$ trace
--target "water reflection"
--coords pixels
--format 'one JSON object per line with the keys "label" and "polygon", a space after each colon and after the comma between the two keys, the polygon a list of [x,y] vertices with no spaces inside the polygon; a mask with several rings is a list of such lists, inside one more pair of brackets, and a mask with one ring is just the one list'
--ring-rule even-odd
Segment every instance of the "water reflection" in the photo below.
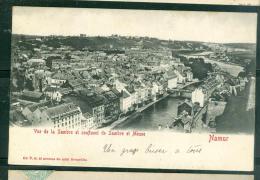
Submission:
{"label": "water reflection", "polygon": [[153,105],[142,112],[142,116],[140,116],[134,119],[128,121],[124,123],[117,127],[117,129],[139,129],[148,130],[146,129],[153,130],[157,130],[159,125],[163,127],[165,127],[170,124],[173,120],[173,118],[177,116],[177,110],[178,102],[182,101],[181,100],[176,98],[168,97]]}

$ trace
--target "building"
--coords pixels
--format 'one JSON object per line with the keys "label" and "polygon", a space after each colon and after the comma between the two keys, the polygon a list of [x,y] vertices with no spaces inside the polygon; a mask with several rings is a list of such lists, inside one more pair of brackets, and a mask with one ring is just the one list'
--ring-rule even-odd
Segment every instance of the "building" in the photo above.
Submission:
{"label": "building", "polygon": [[152,100],[155,101],[156,101],[157,97],[157,96],[159,93],[159,87],[157,83],[155,82],[153,82],[152,85],[151,92]]}
{"label": "building", "polygon": [[41,66],[44,66],[45,64],[45,60],[41,59],[31,59],[26,62],[31,66],[39,66],[37,67]]}
{"label": "building", "polygon": [[191,97],[192,103],[196,103],[196,102],[201,106],[199,107],[204,107],[206,99],[206,95],[201,88],[199,88],[195,89],[192,93],[192,99]]}
{"label": "building", "polygon": [[106,100],[104,96],[95,94],[89,94],[91,95],[81,96],[81,98],[86,102],[85,107],[85,111],[91,114],[93,117],[94,126],[96,127],[100,127],[104,122],[105,124],[105,106]]}
{"label": "building", "polygon": [[189,100],[186,100],[184,101],[179,104],[178,103],[177,113],[178,117],[180,115],[184,115],[184,116],[188,115],[193,117],[200,109],[200,107],[198,103],[196,102],[197,103],[193,103]]}
{"label": "building", "polygon": [[174,71],[177,76],[177,82],[180,84],[184,84],[186,81],[186,79],[185,75],[181,72],[177,70]]}
{"label": "building", "polygon": [[181,102],[179,105],[178,103],[178,107],[177,114],[178,116],[184,114],[184,115],[186,114],[190,116],[193,116],[193,106],[192,102],[188,101],[185,101]]}
{"label": "building", "polygon": [[115,88],[111,88],[111,90],[116,96],[120,98],[122,94],[116,89]]}
{"label": "building", "polygon": [[38,121],[39,124],[49,126],[55,128],[73,128],[71,129],[78,128],[76,129],[81,128],[82,113],[80,107],[72,103],[64,103],[66,104],[61,104],[50,108],[46,107],[39,108],[37,113],[37,109],[36,112],[39,116]]}
{"label": "building", "polygon": [[35,91],[31,91],[25,90],[22,92],[21,99],[28,101],[35,102],[39,102],[44,99],[44,97],[43,93]]}
{"label": "building", "polygon": [[160,94],[157,95],[158,97],[162,96],[165,92],[165,87],[163,82],[157,82],[159,92],[158,93]]}
{"label": "building", "polygon": [[67,81],[62,85],[62,87],[69,88],[70,88],[74,91],[83,89],[84,87],[85,82],[83,80],[79,79],[75,79],[73,80],[71,79]]}
{"label": "building", "polygon": [[186,71],[187,82],[188,81],[189,82],[193,81],[193,72],[192,74],[191,70],[190,70]]}
{"label": "building", "polygon": [[58,88],[52,87],[48,87],[44,90],[44,94],[47,95],[45,96],[51,99],[52,100],[59,102],[61,101],[62,96],[61,92],[58,91]]}
{"label": "building", "polygon": [[42,107],[47,107],[45,106],[49,107],[51,105],[50,101],[46,101],[42,102],[33,104],[27,106],[22,109],[22,114],[30,121],[34,121],[36,119],[35,116],[34,112],[38,109]]}
{"label": "building", "polygon": [[24,115],[23,115],[21,111],[17,110],[10,110],[9,117],[10,115],[10,122],[14,123],[15,125],[22,126],[31,125],[30,121],[28,121]]}
{"label": "building", "polygon": [[59,88],[48,86],[50,87],[47,87],[44,91],[45,96],[54,101],[61,102],[63,96],[68,94],[72,92],[73,91],[69,88]]}
{"label": "building", "polygon": [[50,71],[46,71],[41,69],[42,70],[36,70],[31,77],[32,77],[31,80],[32,78],[32,83],[34,90],[38,90],[38,91],[42,92],[42,91],[46,86],[48,84],[47,80],[50,76],[51,78],[51,73]]}
{"label": "building", "polygon": [[120,96],[117,96],[114,92],[110,90],[111,91],[107,91],[103,93],[103,94],[107,100],[106,104],[105,105],[105,118],[109,120],[110,120],[114,119],[113,120],[117,119],[117,118],[120,113]]}
{"label": "building", "polygon": [[130,109],[132,105],[132,99],[131,95],[127,92],[126,91],[122,91],[122,95],[120,99],[120,110],[124,113],[128,112]]}
{"label": "building", "polygon": [[177,87],[177,85],[178,79],[176,74],[172,71],[168,71],[167,74],[167,84],[168,84],[167,88],[169,89],[173,89]]}
{"label": "building", "polygon": [[94,118],[90,113],[86,112],[87,113],[84,113],[82,118],[81,125],[82,129],[90,129],[95,126],[94,122]]}
{"label": "building", "polygon": [[119,81],[120,80],[115,80],[114,83],[115,89],[120,92],[123,92],[121,91],[125,90],[125,88],[127,85],[126,84]]}
{"label": "building", "polygon": [[[141,86],[138,87],[138,89],[137,87],[135,92],[131,91],[133,93],[129,94],[132,96],[132,105],[136,103],[137,104],[140,106],[142,106],[146,99],[146,88]],[[135,97],[135,93],[136,91],[136,95]]]}
{"label": "building", "polygon": [[192,116],[188,115],[189,114],[185,114],[181,117],[183,118],[176,119],[176,120],[173,124],[174,127],[182,127],[184,131],[184,132],[188,133],[191,132],[192,120],[193,120]]}
{"label": "building", "polygon": [[48,84],[53,85],[51,86],[59,87],[63,85],[67,80],[68,79],[66,75],[64,73],[58,72],[56,73],[54,73],[48,80]]}
{"label": "building", "polygon": [[247,82],[248,82],[247,78],[245,76],[244,78],[240,77],[239,78],[239,86],[240,84],[239,88],[240,86],[240,91],[244,90]]}
{"label": "building", "polygon": [[[204,83],[200,86],[203,91],[204,95],[205,95],[204,99],[206,99],[203,101],[207,101],[215,90],[220,88],[222,83],[218,81],[220,80],[217,79],[217,76],[214,75],[208,78],[208,79],[204,81]],[[229,82],[233,81],[231,80],[232,81],[227,81],[227,84],[229,84]]]}
{"label": "building", "polygon": [[138,90],[135,90],[134,86],[126,86],[124,90],[123,91],[127,92],[128,95],[129,93],[131,101],[131,105],[138,104],[139,93]]}

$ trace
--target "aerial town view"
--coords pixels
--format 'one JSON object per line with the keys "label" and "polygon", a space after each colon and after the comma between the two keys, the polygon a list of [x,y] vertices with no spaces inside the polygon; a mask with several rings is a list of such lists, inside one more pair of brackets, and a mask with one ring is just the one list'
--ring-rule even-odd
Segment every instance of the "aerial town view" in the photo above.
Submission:
{"label": "aerial town view", "polygon": [[184,132],[188,133],[197,132],[223,132],[230,133],[234,132],[249,133],[254,132],[255,108],[255,85],[256,43],[227,43],[163,39],[158,37],[140,36],[130,36],[118,34],[112,34],[108,36],[91,36],[87,32],[76,35],[47,35],[17,34],[13,33],[12,38],[11,90],[10,95],[10,125],[22,127],[48,127],[60,129],[98,129],[102,128],[117,129],[127,129]]}

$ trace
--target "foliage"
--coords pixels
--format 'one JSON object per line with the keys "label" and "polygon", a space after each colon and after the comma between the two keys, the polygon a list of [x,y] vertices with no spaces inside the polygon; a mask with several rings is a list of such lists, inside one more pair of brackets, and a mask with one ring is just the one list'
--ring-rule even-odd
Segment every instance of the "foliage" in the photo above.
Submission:
{"label": "foliage", "polygon": [[205,63],[204,59],[202,58],[190,58],[188,59],[184,57],[180,57],[181,62],[183,62],[185,66],[191,67],[191,68],[194,78],[199,78],[197,79],[201,80],[207,77],[208,72],[213,72],[213,68],[211,63]]}

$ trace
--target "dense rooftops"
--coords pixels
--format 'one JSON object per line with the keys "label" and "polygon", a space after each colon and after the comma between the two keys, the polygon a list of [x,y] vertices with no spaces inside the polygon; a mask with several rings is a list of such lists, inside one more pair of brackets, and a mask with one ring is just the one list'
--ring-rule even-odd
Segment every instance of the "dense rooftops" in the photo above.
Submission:
{"label": "dense rooftops", "polygon": [[50,118],[55,117],[60,115],[74,113],[72,112],[80,113],[80,111],[78,107],[78,106],[73,103],[65,103],[67,104],[62,104],[57,106],[46,109],[46,113]]}
{"label": "dense rooftops", "polygon": [[24,90],[22,94],[23,97],[25,98],[29,98],[38,99],[42,97],[43,93],[35,91],[32,91]]}

